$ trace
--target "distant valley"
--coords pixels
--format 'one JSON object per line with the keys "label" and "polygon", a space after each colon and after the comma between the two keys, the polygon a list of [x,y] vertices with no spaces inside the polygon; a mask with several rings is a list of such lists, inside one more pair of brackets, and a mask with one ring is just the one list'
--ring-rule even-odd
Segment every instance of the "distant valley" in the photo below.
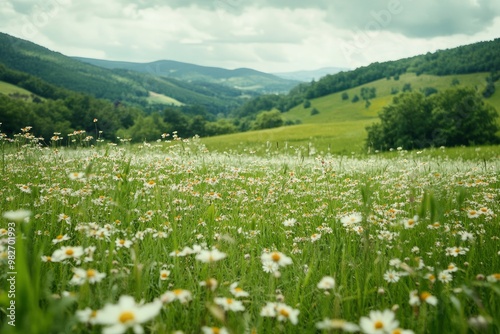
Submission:
{"label": "distant valley", "polygon": [[300,81],[293,79],[289,79],[247,68],[240,68],[232,70],[215,67],[210,67],[181,62],[170,60],[162,60],[146,63],[102,60],[89,58],[77,57],[72,57],[76,60],[111,70],[118,69],[128,70],[160,77],[171,78],[188,82],[206,82],[218,84],[226,86],[243,91],[252,91],[262,93],[285,93],[298,84]]}
{"label": "distant valley", "polygon": [[145,63],[111,61],[67,56],[31,42],[0,33],[0,131],[11,136],[27,125],[32,126],[37,136],[49,138],[56,132],[66,135],[76,130],[84,130],[98,137],[93,119],[98,119],[98,129],[102,131],[101,138],[111,141],[126,138],[136,142],[156,140],[164,133],[175,131],[182,137],[229,135],[220,139],[210,138],[207,142],[224,142],[224,149],[256,141],[289,141],[308,143],[313,137],[317,144],[339,151],[363,147],[366,134],[365,127],[378,120],[377,114],[402,92],[412,91],[424,94],[433,94],[455,87],[470,87],[480,94],[486,103],[500,110],[500,93],[497,88],[500,69],[500,39],[472,44],[394,61],[375,63],[352,70],[332,67],[315,70],[271,74],[245,68],[231,70],[167,60]]}

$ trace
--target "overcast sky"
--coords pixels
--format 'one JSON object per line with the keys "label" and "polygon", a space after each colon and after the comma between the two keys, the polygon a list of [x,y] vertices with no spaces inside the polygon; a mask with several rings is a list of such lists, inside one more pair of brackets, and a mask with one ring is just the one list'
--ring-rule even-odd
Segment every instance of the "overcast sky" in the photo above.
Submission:
{"label": "overcast sky", "polygon": [[253,1],[235,0],[60,0],[0,0],[0,31],[31,41],[66,55],[112,60],[143,62],[166,59],[226,68],[248,67],[267,72],[278,72],[317,69],[323,67],[341,67],[354,68],[378,61],[394,60],[433,51],[500,37],[500,0],[257,0]]}

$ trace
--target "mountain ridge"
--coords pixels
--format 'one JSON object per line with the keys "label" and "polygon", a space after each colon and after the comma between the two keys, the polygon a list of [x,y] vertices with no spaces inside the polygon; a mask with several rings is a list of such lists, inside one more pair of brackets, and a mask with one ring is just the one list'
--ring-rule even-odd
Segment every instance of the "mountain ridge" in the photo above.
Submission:
{"label": "mountain ridge", "polygon": [[[242,91],[213,83],[191,83],[180,81],[174,78],[161,77],[144,73],[121,70],[112,70],[81,62],[37,44],[2,33],[0,33],[0,62],[11,69],[33,75],[53,85],[78,92],[89,94],[95,97],[115,101],[123,101],[145,107],[149,105],[148,98],[151,91],[177,100],[183,103],[192,105],[197,104],[203,106],[213,113],[226,112],[230,109],[242,103]],[[246,95],[253,95],[253,92],[245,92]]]}
{"label": "mountain ridge", "polygon": [[284,79],[272,74],[249,68],[245,68],[227,69],[218,67],[206,66],[172,60],[158,60],[151,62],[141,62],[119,61],[80,57],[70,57],[76,60],[96,66],[113,70],[116,69],[124,69],[153,75],[163,77],[172,78],[189,82],[207,82],[220,84],[245,91],[253,90],[258,92],[267,93],[283,93],[288,91],[299,83],[299,81]]}

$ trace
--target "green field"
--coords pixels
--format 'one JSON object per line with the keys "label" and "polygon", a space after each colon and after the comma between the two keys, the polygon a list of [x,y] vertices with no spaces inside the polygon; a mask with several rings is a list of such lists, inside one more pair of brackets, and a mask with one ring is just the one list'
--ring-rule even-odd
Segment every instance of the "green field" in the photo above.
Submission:
{"label": "green field", "polygon": [[[349,96],[349,100],[342,100],[341,96],[343,92],[339,92],[311,100],[311,106],[305,109],[302,104],[281,115],[284,120],[295,121],[299,120],[302,124],[265,130],[247,132],[202,139],[208,148],[221,151],[235,149],[241,149],[256,150],[252,147],[260,147],[269,141],[273,146],[287,144],[306,147],[313,145],[317,151],[343,153],[352,151],[359,153],[363,151],[366,137],[366,126],[378,121],[378,114],[386,105],[390,103],[395,95],[390,94],[393,88],[398,89],[400,93],[404,84],[410,84],[414,92],[427,87],[433,87],[440,91],[451,88],[454,79],[458,80],[460,86],[476,87],[480,93],[484,89],[488,73],[482,73],[463,75],[440,76],[424,75],[417,76],[413,73],[409,73],[400,76],[399,80],[389,79],[383,79],[351,89],[345,91]],[[360,90],[364,87],[376,87],[376,98],[372,99],[370,107],[366,109],[364,100],[352,104],[351,100],[356,94],[360,97]],[[500,112],[500,92],[496,91],[493,96],[485,101],[490,104]],[[320,112],[316,115],[311,115],[311,111],[314,107]]]}
{"label": "green field", "polygon": [[160,94],[153,92],[149,92],[148,102],[152,104],[169,104],[175,106],[180,106],[184,105],[183,103],[173,98]]}
{"label": "green field", "polygon": [[211,152],[198,140],[175,140],[135,145],[94,143],[94,147],[43,148],[27,133],[9,142],[1,141],[0,232],[0,332],[6,334],[85,333],[335,333],[339,332],[424,334],[443,333],[498,333],[500,329],[500,290],[499,193],[500,147],[429,149],[418,152],[396,151],[368,156],[300,154],[290,146],[275,148],[262,144],[269,154],[259,156],[249,151]]}
{"label": "green field", "polygon": [[343,121],[321,124],[303,124],[272,129],[245,132],[207,138],[203,138],[202,141],[210,150],[225,151],[254,151],[260,153],[278,151],[288,148],[290,152],[297,150],[303,155],[309,156],[311,147],[318,153],[349,153],[353,151],[359,154],[363,149],[363,141],[366,136],[365,127],[372,124],[373,120],[367,118],[366,120],[348,121]]}
{"label": "green field", "polygon": [[0,81],[0,94],[9,95],[14,94],[18,94],[26,97],[27,100],[31,101],[32,99],[31,100],[32,93],[29,91],[20,87],[11,84],[6,82]]}

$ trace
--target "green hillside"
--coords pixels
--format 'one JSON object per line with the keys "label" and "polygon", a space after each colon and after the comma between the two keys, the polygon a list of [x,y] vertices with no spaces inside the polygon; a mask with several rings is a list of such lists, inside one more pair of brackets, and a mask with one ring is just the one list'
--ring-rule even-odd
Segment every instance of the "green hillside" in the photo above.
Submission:
{"label": "green hillside", "polygon": [[[457,86],[477,87],[480,92],[485,86],[488,73],[481,73],[445,76],[428,75],[424,74],[418,76],[414,73],[408,73],[400,76],[399,80],[389,79],[382,79],[353,88],[314,99],[310,100],[311,104],[310,108],[304,108],[303,104],[296,106],[289,111],[281,115],[286,120],[299,120],[303,123],[321,123],[336,122],[350,120],[355,120],[376,119],[379,111],[392,100],[394,94],[390,94],[392,89],[396,89],[401,92],[405,84],[410,84],[413,91],[419,91],[427,87],[432,87],[440,91],[451,87],[454,80],[459,80]],[[372,88],[376,88],[376,98],[370,100],[371,104],[369,108],[365,108],[365,101],[361,100],[355,103],[351,102],[352,98],[356,95],[361,96],[360,92],[362,87]],[[486,100],[500,111],[500,103],[496,97],[500,95],[495,93],[494,97]],[[311,112],[312,108],[316,108],[320,113],[311,117]],[[342,95],[345,91],[349,95],[349,100],[342,100]]]}
{"label": "green hillside", "polygon": [[[146,107],[150,104],[148,100],[150,91],[173,98],[184,104],[201,105],[215,115],[221,113],[225,114],[242,103],[242,92],[237,89],[212,83],[191,83],[170,78],[120,69],[110,70],[82,62],[38,45],[0,32],[0,63],[11,69],[30,74],[59,87],[78,92],[89,94],[95,97],[115,101],[120,101],[139,106]],[[7,77],[0,77],[1,80],[17,85]]]}
{"label": "green hillside", "polygon": [[[283,119],[294,122],[298,120],[304,124],[221,136],[202,139],[208,148],[221,151],[235,149],[257,150],[261,153],[268,149],[272,150],[282,149],[286,143],[290,146],[301,147],[301,153],[305,155],[311,145],[316,151],[340,153],[361,152],[367,135],[365,127],[378,121],[378,114],[384,106],[390,103],[395,95],[390,93],[396,88],[400,93],[404,85],[409,83],[413,91],[420,91],[427,87],[432,87],[439,91],[455,86],[475,87],[479,92],[485,88],[487,73],[481,73],[441,76],[423,74],[418,76],[414,73],[408,73],[400,76],[399,80],[389,79],[382,79],[350,89],[310,100],[311,106],[306,108],[301,104],[281,114]],[[362,87],[375,88],[376,92],[376,98],[370,100],[370,108],[365,108],[365,101],[361,100],[355,103],[351,102],[353,95],[359,95]],[[500,93],[498,91],[485,101],[500,111]],[[349,100],[342,100],[342,95],[345,91],[349,95]],[[311,115],[312,108],[318,109],[319,114]]]}
{"label": "green hillside", "polygon": [[9,83],[2,81],[0,81],[0,94],[2,94],[10,97],[15,98],[21,99],[27,101],[32,101],[35,96],[36,98],[36,95],[29,91],[25,89]]}
{"label": "green hillside", "polygon": [[294,80],[284,79],[274,75],[246,68],[240,68],[232,70],[214,67],[210,67],[169,60],[163,60],[146,63],[141,63],[118,61],[112,61],[78,57],[73,58],[83,62],[108,69],[123,69],[150,74],[161,77],[174,78],[180,80],[192,82],[207,82],[219,84],[245,91],[254,91],[262,93],[286,93],[300,82]]}
{"label": "green hillside", "polygon": [[[500,39],[390,62],[376,63],[350,71],[327,76],[317,81],[296,86],[287,94],[261,94],[231,87],[212,82],[190,82],[129,69],[107,69],[84,63],[29,42],[0,33],[0,120],[3,132],[10,136],[18,132],[21,127],[33,124],[35,135],[50,138],[54,132],[69,133],[81,129],[98,134],[94,118],[99,120],[98,127],[104,139],[115,142],[117,137],[130,139],[137,142],[157,140],[162,134],[177,131],[180,137],[225,135],[203,139],[209,149],[225,150],[239,148],[254,149],[258,147],[270,148],[301,147],[302,154],[310,154],[313,146],[317,151],[344,152],[361,151],[367,134],[366,127],[378,121],[378,113],[399,93],[410,90],[429,94],[443,91],[451,87],[472,87],[479,93],[489,97],[485,101],[500,111],[500,93],[494,91],[498,81]],[[233,75],[249,78],[260,73],[247,68],[226,72],[210,67],[211,74],[230,82]],[[271,129],[282,124],[287,126]],[[248,130],[267,129],[262,131]]]}

